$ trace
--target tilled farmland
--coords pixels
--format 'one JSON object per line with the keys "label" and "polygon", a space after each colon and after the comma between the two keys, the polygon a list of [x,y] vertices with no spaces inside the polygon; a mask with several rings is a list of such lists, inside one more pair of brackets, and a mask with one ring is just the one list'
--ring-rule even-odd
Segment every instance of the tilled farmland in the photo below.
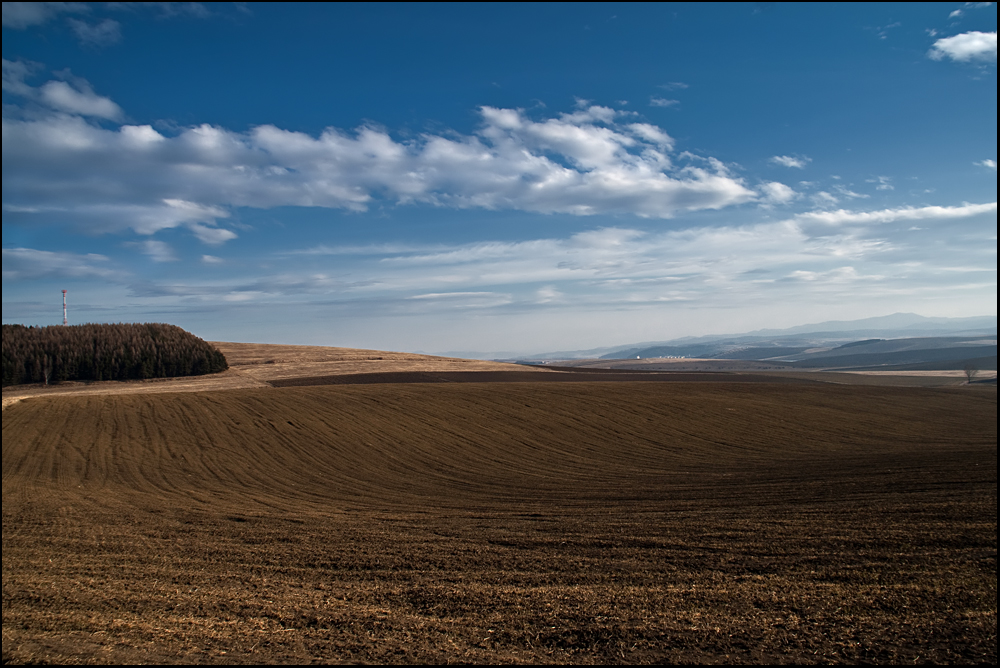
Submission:
{"label": "tilled farmland", "polygon": [[697,382],[456,382],[324,385],[203,392],[36,397],[12,405],[3,413],[3,656],[5,662],[150,662],[831,663],[996,663],[996,392],[994,388],[937,389],[701,380]]}

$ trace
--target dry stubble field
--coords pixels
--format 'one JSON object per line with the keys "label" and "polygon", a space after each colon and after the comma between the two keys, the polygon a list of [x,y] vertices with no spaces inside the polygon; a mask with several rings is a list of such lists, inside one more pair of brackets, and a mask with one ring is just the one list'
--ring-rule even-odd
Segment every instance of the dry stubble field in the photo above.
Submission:
{"label": "dry stubble field", "polygon": [[996,658],[996,389],[839,386],[811,383],[511,382],[310,386],[179,393],[32,397],[3,412],[3,656],[5,662],[886,662],[994,662]]}

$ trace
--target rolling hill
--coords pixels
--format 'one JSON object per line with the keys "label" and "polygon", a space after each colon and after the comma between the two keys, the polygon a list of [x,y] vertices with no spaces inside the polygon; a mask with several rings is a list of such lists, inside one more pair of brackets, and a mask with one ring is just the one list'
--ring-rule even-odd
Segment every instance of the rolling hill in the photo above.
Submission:
{"label": "rolling hill", "polygon": [[68,663],[341,661],[385,663],[506,662],[638,663],[733,660],[738,662],[989,661],[996,659],[996,387],[938,389],[702,381],[695,383],[615,382],[391,383],[30,397],[5,409],[3,423],[3,661]]}

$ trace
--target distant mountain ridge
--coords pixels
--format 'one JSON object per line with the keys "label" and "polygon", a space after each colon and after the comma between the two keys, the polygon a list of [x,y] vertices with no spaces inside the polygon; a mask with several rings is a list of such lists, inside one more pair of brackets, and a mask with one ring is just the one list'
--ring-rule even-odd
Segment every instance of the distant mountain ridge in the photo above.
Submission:
{"label": "distant mountain ridge", "polygon": [[[848,344],[848,352],[854,355],[889,355],[906,351],[955,349],[974,347],[985,357],[996,354],[997,316],[983,316],[956,318],[926,317],[911,313],[897,313],[889,315],[849,321],[828,321],[782,329],[765,329],[737,334],[685,337],[664,341],[641,342],[627,345],[574,351],[560,351],[517,357],[522,360],[611,359],[662,357],[691,357],[725,359],[773,359],[799,364],[807,359],[817,360],[821,357],[845,356],[843,352],[836,354],[820,354]],[[944,353],[936,352],[922,357],[940,358]],[[906,359],[922,356],[911,354]],[[904,344],[898,340],[912,340]]]}
{"label": "distant mountain ridge", "polygon": [[860,331],[868,330],[879,331],[894,331],[907,330],[910,336],[914,335],[912,330],[938,331],[943,329],[948,330],[970,330],[991,329],[995,333],[997,326],[997,316],[981,316],[957,318],[926,317],[911,313],[896,313],[886,316],[881,316],[849,321],[830,321],[793,327],[785,329],[767,329],[748,332],[746,336],[788,335],[799,333]]}

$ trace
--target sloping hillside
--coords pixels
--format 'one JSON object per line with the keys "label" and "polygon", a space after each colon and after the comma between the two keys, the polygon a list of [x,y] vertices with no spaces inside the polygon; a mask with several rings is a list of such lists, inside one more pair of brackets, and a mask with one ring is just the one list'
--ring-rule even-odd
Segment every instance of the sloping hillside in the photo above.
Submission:
{"label": "sloping hillside", "polygon": [[941,390],[823,384],[621,383],[392,384],[248,389],[232,391],[30,398],[5,410],[3,422],[3,642],[5,662],[89,663],[214,662],[518,663],[789,662],[990,662],[996,659],[996,389]]}

